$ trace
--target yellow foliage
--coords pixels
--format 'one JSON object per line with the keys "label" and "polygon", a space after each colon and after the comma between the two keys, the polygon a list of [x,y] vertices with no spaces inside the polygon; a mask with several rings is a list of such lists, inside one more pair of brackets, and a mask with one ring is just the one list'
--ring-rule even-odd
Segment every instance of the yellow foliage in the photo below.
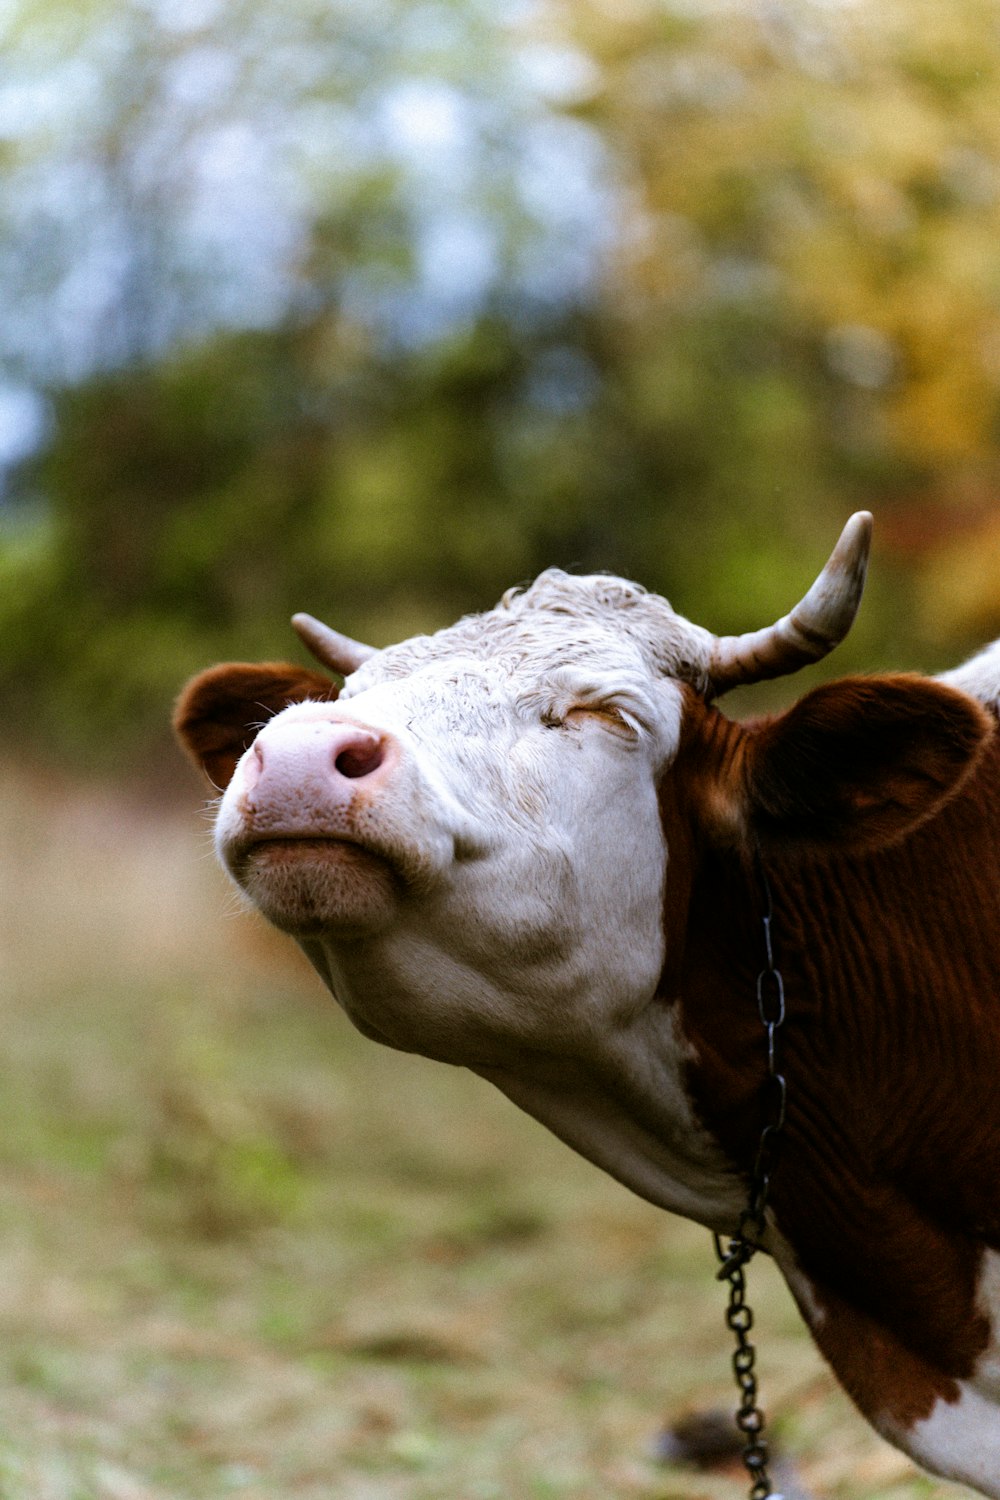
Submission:
{"label": "yellow foliage", "polygon": [[[973,641],[988,641],[1000,633],[1000,514],[983,519],[978,525],[966,529],[953,540],[935,548],[921,570],[918,579],[918,604],[927,632],[940,638],[964,636]],[[1000,480],[998,476],[995,495],[1000,502]]]}
{"label": "yellow foliage", "polygon": [[[671,299],[681,310],[720,296],[720,266],[739,257],[765,266],[788,311],[821,352],[842,328],[869,330],[886,344],[885,378],[870,380],[900,462],[920,466],[981,461],[993,448],[1000,410],[996,362],[985,355],[995,335],[1000,283],[1000,33],[995,5],[983,0],[882,0],[878,6],[821,7],[796,0],[765,8],[631,5],[622,23],[603,0],[590,0],[577,15],[576,32],[602,67],[604,87],[596,110],[633,170],[636,193],[646,216],[612,265],[612,276],[630,285],[635,337],[641,340],[649,306]],[[722,277],[723,301],[733,283]]]}

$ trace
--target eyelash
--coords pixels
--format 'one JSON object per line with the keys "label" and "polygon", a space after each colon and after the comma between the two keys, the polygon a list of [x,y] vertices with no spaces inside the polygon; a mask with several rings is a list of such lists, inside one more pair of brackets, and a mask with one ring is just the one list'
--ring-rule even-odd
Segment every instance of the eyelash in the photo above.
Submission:
{"label": "eyelash", "polygon": [[603,720],[608,730],[622,737],[633,739],[637,738],[640,732],[640,726],[631,714],[611,703],[596,703],[592,704],[575,704],[560,713],[554,709],[543,715],[543,723],[548,727],[557,728],[571,726],[574,718],[583,716]]}

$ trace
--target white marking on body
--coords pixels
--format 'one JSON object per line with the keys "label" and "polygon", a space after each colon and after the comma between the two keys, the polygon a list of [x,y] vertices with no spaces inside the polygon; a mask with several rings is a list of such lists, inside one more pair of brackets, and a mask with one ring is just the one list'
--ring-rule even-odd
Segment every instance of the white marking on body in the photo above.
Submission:
{"label": "white marking on body", "polygon": [[993,1500],[1000,1500],[1000,1413],[995,1399],[982,1394],[972,1382],[959,1382],[961,1394],[957,1402],[938,1401],[931,1415],[911,1429],[895,1432],[885,1425],[884,1432],[918,1463],[944,1478],[971,1485]]}
{"label": "white marking on body", "polygon": [[960,1394],[957,1400],[938,1399],[929,1417],[909,1427],[886,1417],[873,1421],[881,1432],[919,1464],[943,1478],[970,1485],[993,1500],[1000,1500],[1000,1287],[1000,1254],[986,1249],[977,1292],[977,1306],[989,1319],[992,1331],[990,1345],[982,1355],[970,1380],[956,1381]]}

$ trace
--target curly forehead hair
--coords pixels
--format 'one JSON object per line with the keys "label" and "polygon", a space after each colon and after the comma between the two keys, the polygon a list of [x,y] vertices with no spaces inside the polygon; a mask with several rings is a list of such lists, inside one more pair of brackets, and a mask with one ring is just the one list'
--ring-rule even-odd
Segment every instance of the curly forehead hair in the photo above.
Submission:
{"label": "curly forehead hair", "polygon": [[356,675],[365,681],[407,675],[427,664],[457,655],[483,660],[495,658],[544,670],[578,658],[625,657],[655,676],[674,676],[700,687],[704,680],[713,637],[674,612],[666,600],[632,582],[607,574],[576,576],[551,567],[525,588],[509,589],[494,609],[465,617],[431,636],[419,636],[384,651]]}

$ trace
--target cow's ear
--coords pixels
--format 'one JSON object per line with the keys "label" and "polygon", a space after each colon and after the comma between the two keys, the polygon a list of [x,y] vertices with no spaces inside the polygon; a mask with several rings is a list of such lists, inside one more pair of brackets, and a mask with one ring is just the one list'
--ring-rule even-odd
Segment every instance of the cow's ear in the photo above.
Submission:
{"label": "cow's ear", "polygon": [[872,851],[900,839],[936,813],[957,792],[974,767],[997,722],[974,699],[930,679],[917,676],[897,675],[845,679],[818,687],[782,715],[748,731],[742,768],[743,825],[762,847]]}
{"label": "cow's ear", "polygon": [[177,701],[173,718],[174,729],[182,745],[220,791],[229,783],[239,759],[267,720],[286,706],[309,699],[332,700],[338,696],[339,684],[317,672],[288,663],[230,663],[209,668],[188,682]]}

